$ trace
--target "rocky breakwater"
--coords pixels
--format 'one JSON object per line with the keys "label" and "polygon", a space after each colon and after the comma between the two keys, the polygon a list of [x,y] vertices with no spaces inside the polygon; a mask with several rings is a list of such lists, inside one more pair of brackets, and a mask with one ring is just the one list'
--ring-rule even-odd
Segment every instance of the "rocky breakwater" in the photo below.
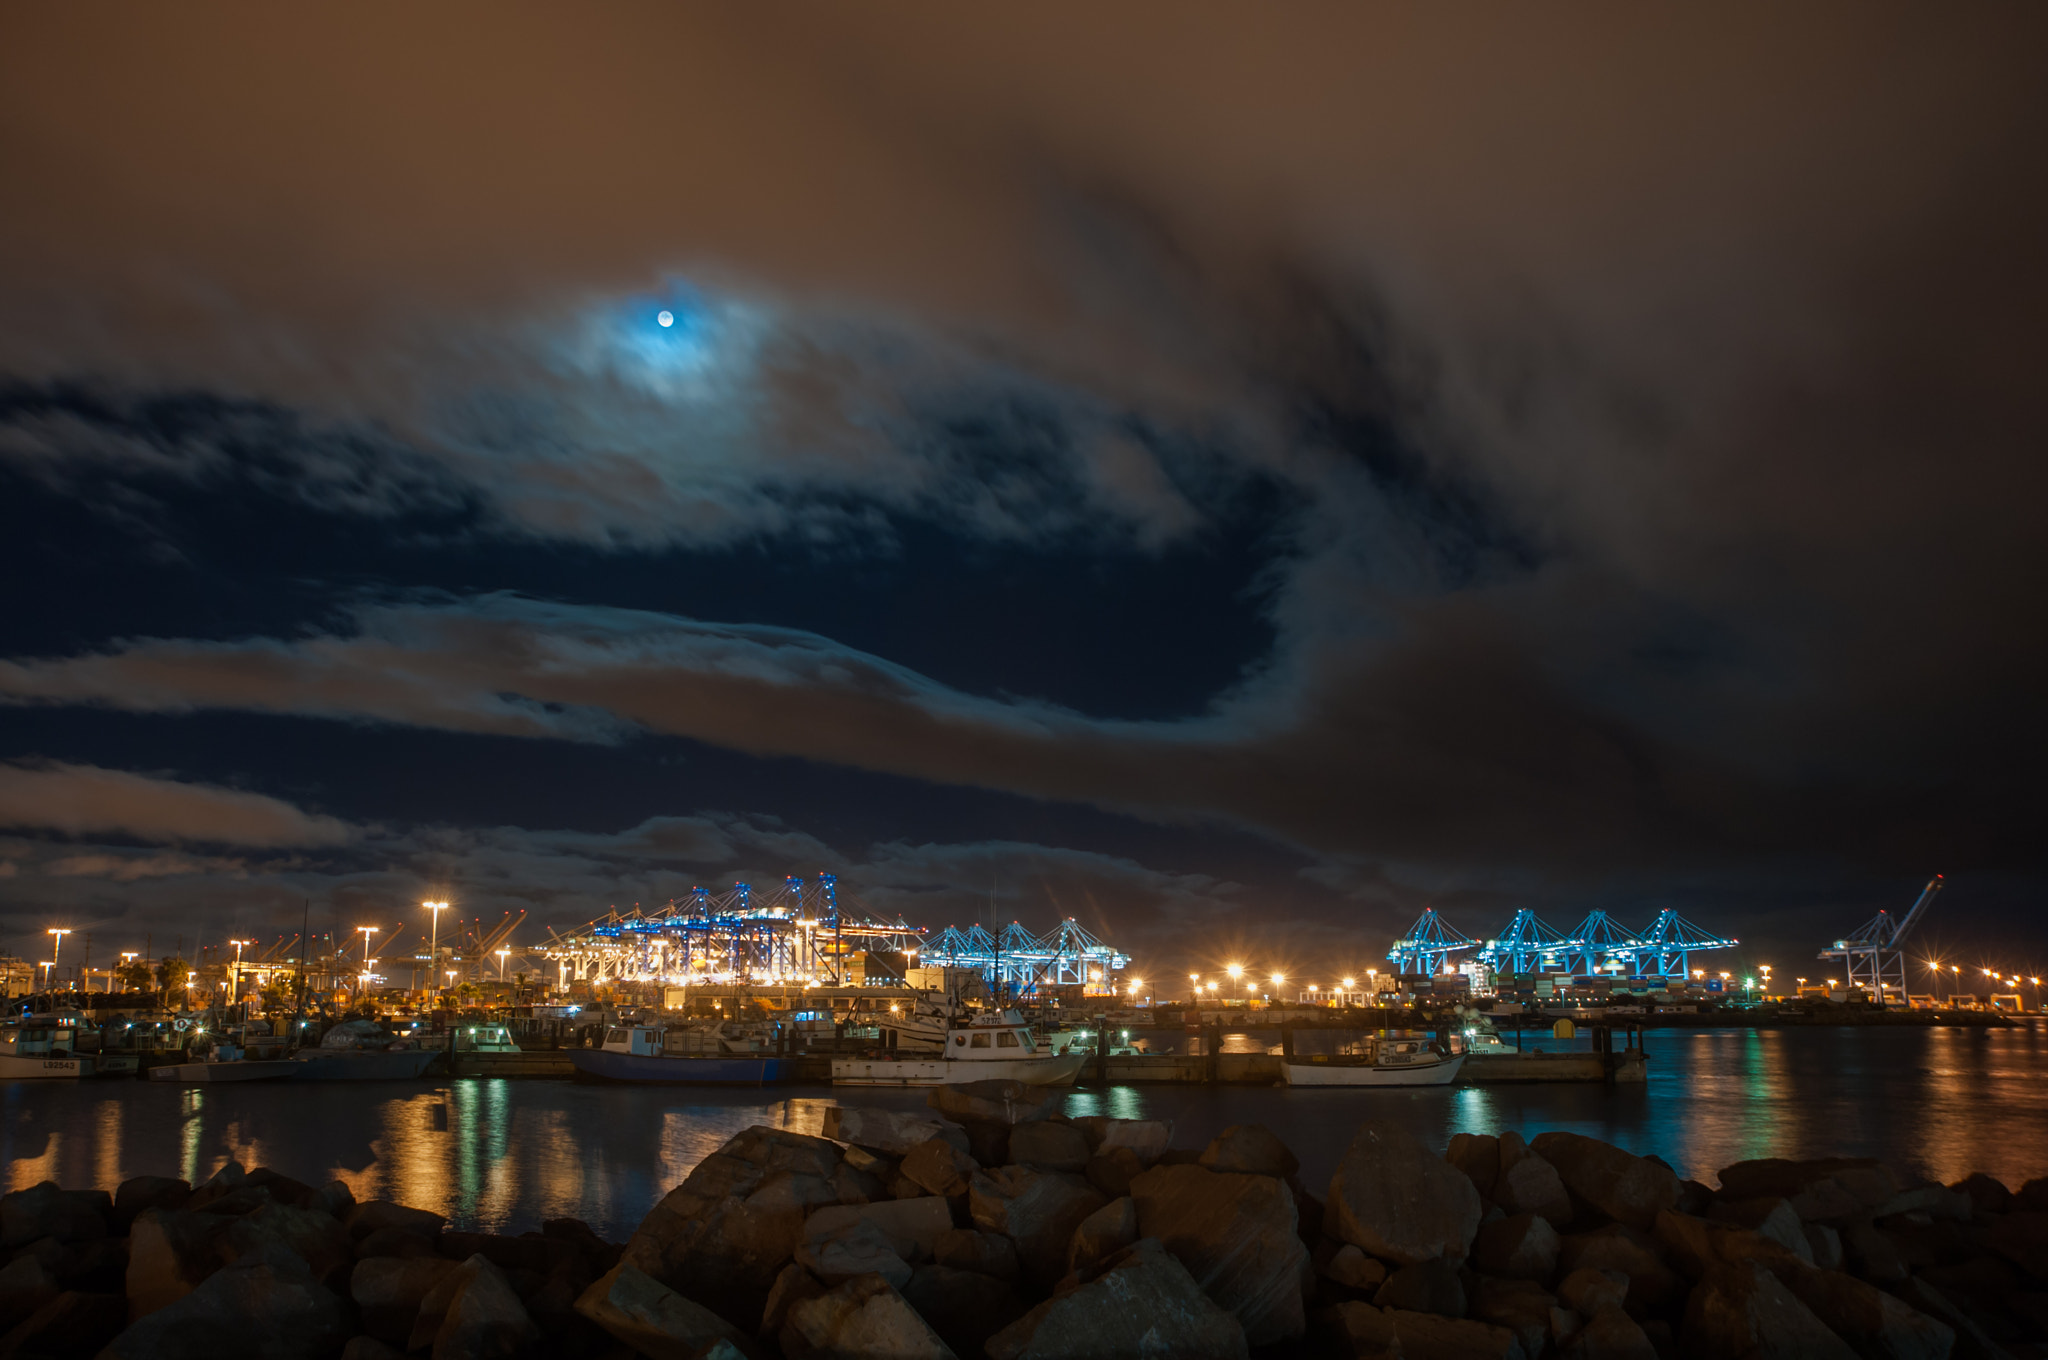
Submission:
{"label": "rocky breakwater", "polygon": [[884,1360],[1320,1356],[1410,1360],[1784,1357],[1883,1360],[2048,1356],[2048,1180],[2013,1190],[1980,1175],[1951,1186],[1910,1183],[1874,1161],[1750,1161],[1723,1169],[1713,1190],[1654,1160],[1572,1133],[1458,1135],[1441,1154],[1391,1122],[1363,1123],[1320,1198],[1302,1185],[1293,1152],[1261,1125],[1234,1126],[1200,1149],[1174,1147],[1164,1122],[1062,1117],[1052,1092],[989,1082],[933,1091],[928,1112],[835,1107],[820,1138],[758,1126],[733,1138],[662,1200],[621,1247],[568,1220],[516,1238],[448,1232],[438,1216],[232,1166],[201,1187],[143,1178],[110,1196],[43,1185],[0,1199],[7,1263],[0,1271],[0,1360],[17,1355],[336,1360],[591,1357],[595,1360]]}

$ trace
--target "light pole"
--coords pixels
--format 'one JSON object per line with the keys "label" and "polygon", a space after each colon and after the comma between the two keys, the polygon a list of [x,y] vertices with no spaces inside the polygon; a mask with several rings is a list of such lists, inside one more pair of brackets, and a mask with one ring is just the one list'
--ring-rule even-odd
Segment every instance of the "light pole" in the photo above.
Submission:
{"label": "light pole", "polygon": [[501,948],[496,951],[501,961],[501,983],[505,981],[507,960],[511,951],[506,948]]}
{"label": "light pole", "polygon": [[446,900],[440,901],[424,901],[421,906],[431,912],[430,943],[430,955],[433,961],[432,970],[439,970],[438,939],[438,919],[440,912],[450,906]]}
{"label": "light pole", "polygon": [[242,963],[244,947],[252,942],[247,940],[239,939],[232,939],[228,942],[233,944],[236,949],[236,956],[231,980],[229,1001],[231,1005],[239,999],[239,976]]}
{"label": "light pole", "polygon": [[62,937],[72,931],[68,928],[51,928],[46,931],[54,937],[53,951],[51,963],[52,972],[46,982],[51,982],[54,978],[54,970],[61,958],[61,945]]}

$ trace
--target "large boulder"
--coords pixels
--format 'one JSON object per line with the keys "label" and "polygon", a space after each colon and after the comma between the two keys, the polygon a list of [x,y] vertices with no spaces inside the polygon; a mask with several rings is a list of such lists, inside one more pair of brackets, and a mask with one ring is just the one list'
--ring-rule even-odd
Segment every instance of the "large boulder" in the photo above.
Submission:
{"label": "large boulder", "polygon": [[60,1360],[95,1355],[123,1329],[122,1301],[119,1295],[67,1290],[55,1296],[0,1336],[0,1355],[12,1360]]}
{"label": "large boulder", "polygon": [[781,1170],[768,1173],[757,1188],[745,1198],[745,1202],[756,1211],[794,1211],[803,1215],[820,1206],[838,1204],[840,1200],[840,1188],[836,1180],[804,1172]]}
{"label": "large boulder", "polygon": [[1399,1309],[1382,1309],[1359,1301],[1338,1304],[1334,1317],[1355,1355],[1410,1360],[1527,1360],[1520,1341],[1513,1330],[1483,1322]]}
{"label": "large boulder", "polygon": [[192,1186],[183,1179],[152,1176],[137,1176],[121,1183],[113,1196],[113,1226],[116,1231],[125,1233],[139,1215],[149,1208],[176,1209],[184,1208],[192,1193]]}
{"label": "large boulder", "polygon": [[1021,1268],[1015,1245],[1011,1239],[998,1233],[969,1229],[951,1229],[936,1238],[931,1258],[937,1264],[961,1271],[976,1273],[1006,1281],[1015,1281],[1020,1278]]}
{"label": "large boulder", "polygon": [[1183,1265],[1156,1240],[1144,1239],[1099,1263],[1077,1285],[1034,1308],[986,1341],[988,1360],[1124,1360],[1128,1357],[1172,1357],[1176,1360],[1246,1360],[1248,1350],[1242,1327],[1231,1313],[1217,1306],[1201,1289]]}
{"label": "large boulder", "polygon": [[1602,1312],[1622,1309],[1628,1288],[1628,1277],[1620,1272],[1589,1266],[1582,1266],[1567,1273],[1557,1286],[1558,1295],[1567,1306],[1583,1316],[1595,1316]]}
{"label": "large boulder", "polygon": [[872,1223],[858,1217],[808,1236],[795,1252],[795,1261],[829,1287],[863,1275],[879,1275],[897,1289],[908,1283],[913,1268],[896,1253],[888,1237]]}
{"label": "large boulder", "polygon": [[285,1247],[305,1261],[316,1279],[331,1284],[353,1265],[354,1255],[345,1228],[327,1213],[294,1207],[282,1202],[273,1202],[233,1221],[225,1237],[223,1253],[230,1261],[270,1244]]}
{"label": "large boulder", "polygon": [[1789,1200],[1795,1212],[1805,1221],[1838,1223],[1875,1210],[1903,1188],[1895,1173],[1872,1158],[1834,1158],[1816,1160],[1756,1159],[1735,1164],[1719,1172],[1720,1196],[1728,1200],[1783,1198]]}
{"label": "large boulder", "polygon": [[1304,1296],[1314,1283],[1308,1253],[1298,1234],[1296,1205],[1285,1183],[1270,1176],[1215,1172],[1198,1165],[1159,1165],[1132,1182],[1139,1234],[1158,1241],[1183,1264],[1207,1295],[1238,1317],[1249,1345],[1262,1346],[1302,1336],[1306,1326]]}
{"label": "large boulder", "polygon": [[789,1307],[778,1338],[786,1355],[793,1360],[804,1360],[808,1357],[830,1357],[834,1360],[958,1360],[954,1353],[895,1289],[878,1275],[867,1275],[849,1280],[827,1293],[795,1302]]}
{"label": "large boulder", "polygon": [[1285,1179],[1299,1171],[1298,1157],[1262,1123],[1231,1125],[1212,1140],[1200,1155],[1199,1165],[1216,1172],[1251,1174]]}
{"label": "large boulder", "polygon": [[1716,1263],[1693,1289],[1686,1306],[1683,1331],[1690,1352],[1704,1356],[1755,1356],[1762,1360],[1849,1360],[1857,1354],[1766,1269],[1753,1261],[1737,1265]]}
{"label": "large boulder", "polygon": [[[1319,1274],[1342,1288],[1364,1292],[1374,1291],[1384,1282],[1388,1273],[1384,1264],[1366,1255],[1355,1245],[1346,1243],[1327,1253],[1327,1259],[1321,1259]],[[1312,1259],[1320,1259],[1320,1254]]]}
{"label": "large boulder", "polygon": [[1619,1309],[1611,1309],[1595,1315],[1566,1342],[1558,1352],[1559,1360],[1659,1360],[1659,1351],[1641,1325],[1627,1313]]}
{"label": "large boulder", "polygon": [[430,1239],[438,1238],[447,1221],[442,1215],[388,1201],[365,1201],[356,1204],[348,1211],[345,1224],[350,1239],[358,1243],[379,1230],[393,1228]]}
{"label": "large boulder", "polygon": [[1814,1264],[1812,1248],[1807,1236],[1807,1225],[1792,1208],[1788,1200],[1774,1196],[1756,1199],[1736,1201],[1718,1200],[1708,1209],[1708,1220],[1745,1228],[1777,1243],[1809,1264]]}
{"label": "large boulder", "polygon": [[1654,1225],[1658,1212],[1675,1208],[1680,1196],[1680,1179],[1669,1166],[1579,1134],[1553,1130],[1539,1135],[1529,1146],[1553,1165],[1576,1205],[1585,1205],[1602,1217],[1647,1230]]}
{"label": "large boulder", "polygon": [[1573,1210],[1566,1188],[1555,1167],[1545,1158],[1528,1148],[1517,1132],[1509,1131],[1499,1138],[1499,1163],[1491,1194],[1491,1199],[1510,1215],[1529,1213],[1541,1216],[1560,1229],[1571,1221]]}
{"label": "large boulder", "polygon": [[148,1209],[141,1213],[132,1226],[125,1282],[129,1318],[134,1321],[189,1294],[225,1262],[225,1241],[234,1221],[217,1216],[177,1210]]}
{"label": "large boulder", "polygon": [[1774,1272],[1780,1283],[1828,1328],[1868,1360],[1947,1360],[1956,1342],[1955,1330],[1889,1293],[1845,1274],[1808,1267],[1787,1265]]}
{"label": "large boulder", "polygon": [[1127,1196],[1113,1201],[1083,1220],[1076,1228],[1069,1248],[1069,1267],[1072,1272],[1083,1271],[1136,1241],[1139,1236],[1137,1213],[1134,1200]]}
{"label": "large boulder", "polygon": [[497,1360],[522,1354],[538,1345],[541,1335],[505,1273],[479,1253],[462,1262],[424,1297],[407,1349],[416,1350],[431,1344],[434,1360]]}
{"label": "large boulder", "polygon": [[1040,1287],[1049,1287],[1065,1273],[1068,1247],[1078,1224],[1108,1201],[1080,1175],[1004,1165],[975,1175],[970,1188],[969,1207],[975,1226],[1007,1236],[1014,1242],[1025,1277]]}
{"label": "large boulder", "polygon": [[831,1106],[825,1112],[823,1128],[826,1137],[897,1157],[906,1156],[921,1144],[933,1139],[941,1139],[965,1154],[968,1149],[967,1134],[957,1124],[922,1113],[858,1106]]}
{"label": "large boulder", "polygon": [[23,1254],[0,1269],[0,1334],[9,1330],[48,1304],[64,1291],[54,1270],[35,1254]]}
{"label": "large boulder", "polygon": [[337,1296],[313,1278],[303,1260],[275,1243],[255,1250],[214,1273],[178,1299],[143,1316],[107,1344],[100,1360],[217,1360],[224,1355],[249,1360],[331,1360],[351,1333],[347,1308]]}
{"label": "large boulder", "polygon": [[742,1333],[723,1318],[670,1289],[635,1268],[621,1263],[589,1286],[575,1301],[575,1311],[639,1354],[670,1360],[693,1360],[715,1350],[721,1340],[736,1353],[745,1340]]}
{"label": "large boulder", "polygon": [[944,1138],[932,1137],[913,1147],[902,1158],[898,1172],[930,1194],[937,1196],[953,1196],[965,1194],[977,1164],[963,1148]]}
{"label": "large boulder", "polygon": [[355,1264],[349,1280],[349,1293],[360,1313],[364,1332],[396,1346],[406,1345],[423,1301],[459,1264],[438,1256],[392,1257],[365,1258]]}
{"label": "large boulder", "polygon": [[1172,1122],[1163,1120],[1124,1119],[1105,1116],[1084,1116],[1071,1121],[1089,1137],[1092,1151],[1098,1156],[1109,1154],[1119,1149],[1128,1149],[1144,1167],[1148,1167],[1165,1152],[1171,1140]]}
{"label": "large boulder", "polygon": [[1480,1276],[1467,1309],[1473,1318],[1510,1331],[1517,1339],[1526,1357],[1540,1356],[1552,1334],[1553,1311],[1558,1302],[1554,1296],[1534,1282]]}
{"label": "large boulder", "polygon": [[1500,1166],[1500,1140],[1497,1136],[1462,1132],[1452,1136],[1446,1152],[1446,1160],[1466,1173],[1483,1198],[1490,1198]]}
{"label": "large boulder", "polygon": [[1529,1212],[1488,1222],[1480,1228],[1473,1245],[1471,1263],[1483,1274],[1539,1282],[1550,1278],[1558,1266],[1560,1237],[1547,1220]]}
{"label": "large boulder", "polygon": [[955,1354],[964,1357],[980,1357],[989,1338],[1021,1317],[1026,1309],[1012,1284],[983,1274],[934,1265],[920,1266],[901,1292],[912,1307]]}
{"label": "large boulder", "polygon": [[976,1082],[944,1085],[933,1088],[927,1098],[927,1104],[945,1118],[963,1122],[1012,1126],[1047,1119],[1054,1113],[1062,1093],[1056,1087],[1031,1085],[1009,1080],[987,1080]]}
{"label": "large boulder", "polygon": [[894,1252],[912,1265],[931,1259],[942,1236],[955,1231],[949,1206],[943,1199],[928,1196],[911,1199],[886,1201],[856,1206],[831,1206],[814,1211],[804,1222],[801,1236],[806,1240],[822,1237],[858,1220],[868,1222],[882,1233]]}
{"label": "large boulder", "polygon": [[1449,1317],[1463,1317],[1467,1310],[1466,1293],[1457,1269],[1441,1259],[1401,1267],[1388,1276],[1376,1292],[1371,1302],[1383,1311],[1396,1310],[1428,1313]]}
{"label": "large boulder", "polygon": [[1631,1315],[1639,1317],[1662,1315],[1679,1297],[1683,1282],[1663,1259],[1653,1236],[1621,1224],[1610,1224],[1590,1233],[1568,1235],[1560,1239],[1557,1261],[1558,1268],[1566,1273],[1588,1267],[1618,1271],[1629,1280],[1625,1305]]}
{"label": "large boulder", "polygon": [[1091,1156],[1086,1137],[1080,1129],[1066,1123],[1043,1120],[1019,1125],[1010,1131],[1007,1149],[1009,1161],[1014,1164],[1035,1166],[1056,1171],[1079,1172],[1085,1168]]}
{"label": "large boulder", "polygon": [[1119,1198],[1128,1194],[1130,1183],[1150,1165],[1129,1147],[1115,1147],[1096,1153],[1082,1170],[1085,1177],[1102,1192],[1112,1198]]}
{"label": "large boulder", "polygon": [[77,1242],[107,1237],[113,1209],[112,1200],[106,1191],[65,1191],[49,1180],[0,1197],[0,1249],[12,1249],[46,1237],[62,1242]]}
{"label": "large boulder", "polygon": [[1375,1119],[1362,1125],[1333,1174],[1326,1203],[1325,1231],[1371,1255],[1400,1265],[1442,1258],[1461,1260],[1467,1255],[1481,1219],[1482,1205],[1471,1180],[1397,1123]]}

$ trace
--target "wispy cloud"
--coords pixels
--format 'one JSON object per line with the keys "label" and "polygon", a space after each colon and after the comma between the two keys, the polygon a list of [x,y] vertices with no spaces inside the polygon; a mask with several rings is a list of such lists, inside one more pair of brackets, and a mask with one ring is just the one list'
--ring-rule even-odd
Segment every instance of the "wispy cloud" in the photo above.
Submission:
{"label": "wispy cloud", "polygon": [[[305,847],[342,845],[351,838],[352,828],[338,818],[309,813],[276,798],[232,789],[91,766],[0,764],[0,827],[44,830],[74,836],[112,833],[150,842],[186,842],[258,847]],[[187,861],[159,858],[164,865]]]}

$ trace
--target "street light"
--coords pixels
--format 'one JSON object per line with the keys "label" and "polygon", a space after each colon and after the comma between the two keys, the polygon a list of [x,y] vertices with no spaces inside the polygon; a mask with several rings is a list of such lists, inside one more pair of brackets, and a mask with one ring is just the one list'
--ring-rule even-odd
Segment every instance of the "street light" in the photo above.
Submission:
{"label": "street light", "polygon": [[1227,966],[1226,971],[1229,977],[1234,981],[1241,979],[1244,973],[1244,969],[1242,965],[1237,963],[1232,963]]}
{"label": "street light", "polygon": [[438,917],[441,911],[447,908],[449,903],[445,901],[425,901],[420,905],[432,913],[430,932],[430,956],[438,964]]}
{"label": "street light", "polygon": [[54,937],[53,952],[51,963],[52,970],[61,958],[61,942],[64,935],[72,933],[70,928],[51,928],[46,931]]}
{"label": "street light", "polygon": [[365,967],[369,964],[371,942],[369,936],[380,932],[380,928],[374,927],[356,927],[356,932],[365,934]]}
{"label": "street light", "polygon": [[501,948],[496,951],[501,961],[501,982],[505,981],[506,962],[509,956],[510,950],[506,948]]}

